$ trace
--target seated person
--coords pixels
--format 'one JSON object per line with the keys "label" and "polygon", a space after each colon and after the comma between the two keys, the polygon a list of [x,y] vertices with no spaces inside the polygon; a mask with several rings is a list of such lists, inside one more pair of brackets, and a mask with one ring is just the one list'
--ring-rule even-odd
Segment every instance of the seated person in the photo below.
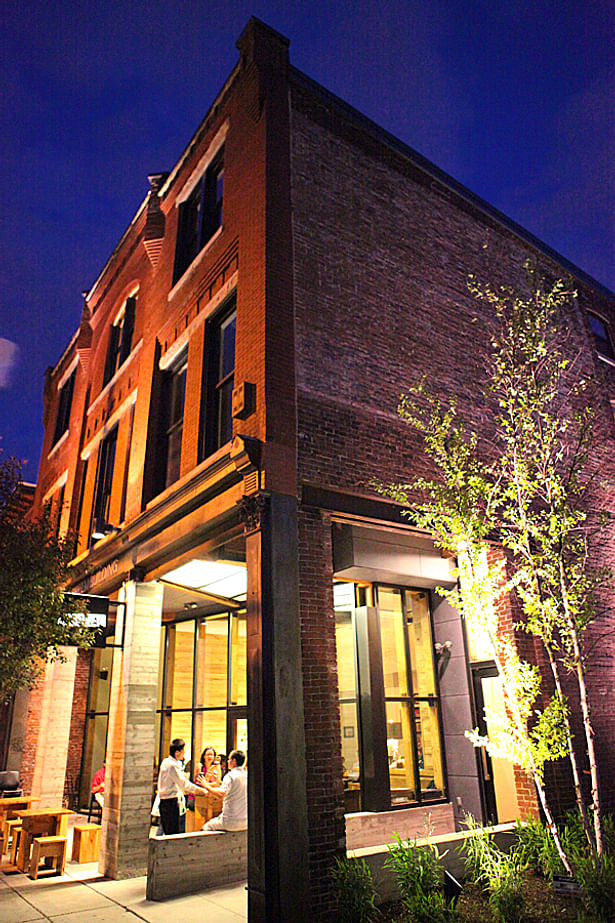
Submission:
{"label": "seated person", "polygon": [[217,760],[217,756],[215,748],[210,746],[205,748],[202,753],[200,759],[201,768],[200,773],[209,784],[216,786],[221,781],[220,766]]}
{"label": "seated person", "polygon": [[91,791],[101,808],[104,807],[104,794],[105,780],[106,758],[103,762],[103,767],[95,773],[92,782]]}
{"label": "seated person", "polygon": [[218,816],[211,819],[204,826],[204,831],[228,831],[243,830],[247,828],[247,776],[245,768],[245,754],[240,750],[233,750],[228,757],[228,771],[219,786],[215,786],[205,781],[204,776],[199,776],[198,780],[209,793],[220,795],[223,799],[222,813]]}
{"label": "seated person", "polygon": [[[180,800],[183,801],[183,793],[192,792],[196,794],[204,794],[206,789],[189,781],[183,773],[183,759],[185,751],[185,741],[178,738],[172,741],[170,747],[170,755],[162,761],[158,779],[159,809],[162,828],[165,835],[173,835],[182,832],[180,824]],[[185,801],[182,812],[185,816]]]}

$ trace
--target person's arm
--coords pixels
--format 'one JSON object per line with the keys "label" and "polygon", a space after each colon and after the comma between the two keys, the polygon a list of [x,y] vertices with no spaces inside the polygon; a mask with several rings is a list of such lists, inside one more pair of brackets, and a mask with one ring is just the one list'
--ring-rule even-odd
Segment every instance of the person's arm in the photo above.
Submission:
{"label": "person's arm", "polygon": [[210,793],[224,798],[228,792],[229,786],[224,784],[225,780],[222,780],[221,784],[215,786],[207,782],[202,775],[198,777],[199,779],[199,784],[201,785]]}
{"label": "person's arm", "polygon": [[177,764],[173,768],[173,772],[179,788],[185,793],[201,794],[205,791],[204,787],[195,784],[188,780]]}

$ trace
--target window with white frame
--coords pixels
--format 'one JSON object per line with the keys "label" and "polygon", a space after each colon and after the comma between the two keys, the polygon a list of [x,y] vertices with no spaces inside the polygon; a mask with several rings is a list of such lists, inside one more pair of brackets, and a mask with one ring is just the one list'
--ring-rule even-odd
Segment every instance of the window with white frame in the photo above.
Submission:
{"label": "window with white frame", "polygon": [[58,406],[53,441],[54,446],[69,428],[70,417],[76,373],[76,368],[72,373],[59,390],[58,401]]}
{"label": "window with white frame", "polygon": [[131,353],[136,304],[136,296],[131,296],[126,301],[119,317],[110,329],[103,383],[103,387],[110,381]]}
{"label": "window with white frame", "polygon": [[222,148],[216,155],[188,197],[179,206],[177,239],[173,283],[177,282],[213,235],[222,224],[224,188],[224,149]]}

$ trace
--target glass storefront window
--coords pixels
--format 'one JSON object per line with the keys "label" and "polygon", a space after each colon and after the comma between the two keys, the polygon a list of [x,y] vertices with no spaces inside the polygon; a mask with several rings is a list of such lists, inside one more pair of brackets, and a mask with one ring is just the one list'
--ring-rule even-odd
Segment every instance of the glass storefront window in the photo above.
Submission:
{"label": "glass storefront window", "polygon": [[410,660],[413,692],[415,696],[430,696],[435,694],[436,690],[432,636],[428,596],[426,592],[411,591],[407,590],[404,593],[407,628],[410,650]]}
{"label": "glass storefront window", "polygon": [[416,800],[415,767],[412,744],[411,713],[411,706],[409,702],[386,701],[387,749],[389,764],[389,775],[392,804]]}
{"label": "glass storefront window", "polygon": [[387,720],[387,746],[392,804],[417,800],[426,800],[443,797],[443,779],[439,724],[439,703],[437,692],[429,600],[427,591],[378,587],[378,602],[381,632],[382,654]]}
{"label": "glass storefront window", "polygon": [[[346,810],[382,810],[384,805],[394,806],[445,798],[445,792],[440,727],[441,720],[428,591],[377,585],[359,594],[357,585],[340,582],[334,584],[334,593],[341,734]],[[365,759],[370,767],[363,792],[361,765]],[[361,608],[365,600],[375,597],[377,611]],[[364,737],[375,750],[366,754],[361,752]]]}
{"label": "glass storefront window", "polygon": [[442,798],[444,789],[440,740],[438,706],[434,703],[420,701],[415,704],[416,735],[420,783],[423,800],[431,798]]}
{"label": "glass storefront window", "polygon": [[206,746],[213,746],[218,753],[227,753],[236,746],[245,749],[247,745],[247,677],[246,673],[247,651],[246,613],[234,611],[168,624],[163,628],[164,669],[160,672],[160,682],[164,692],[164,707],[159,710],[158,735],[158,759],[163,759],[168,753],[170,741],[179,736],[186,741],[186,760],[193,778],[198,768],[200,754]]}
{"label": "glass storefront window", "polygon": [[195,760],[199,760],[201,754],[206,747],[213,746],[217,754],[226,753],[227,739],[227,714],[225,709],[207,711],[195,711],[194,716],[194,732]]}
{"label": "glass storefront window", "polygon": [[405,637],[403,621],[401,617],[401,604],[402,594],[400,590],[388,588],[379,588],[378,595],[378,602],[380,618],[383,670],[385,694],[386,698],[408,695],[408,676],[406,668],[406,660]]}
{"label": "glass storefront window", "polygon": [[197,624],[197,677],[195,706],[200,707],[213,707],[226,705],[227,695],[228,635],[228,614],[222,616],[206,618]]}
{"label": "glass storefront window", "polygon": [[360,810],[360,769],[359,746],[359,727],[357,707],[357,690],[355,660],[354,626],[352,616],[354,605],[354,584],[334,584],[334,596],[336,627],[336,637],[338,672],[338,684],[340,703],[340,716],[345,805],[347,813]]}
{"label": "glass storefront window", "polygon": [[193,695],[193,674],[195,621],[186,621],[170,625],[167,629],[166,658],[167,669],[165,689],[165,707],[174,709],[192,707]]}
{"label": "glass storefront window", "polygon": [[87,808],[90,799],[91,781],[95,772],[102,767],[106,752],[111,681],[113,662],[113,648],[102,648],[92,650],[85,739],[80,780],[79,803],[80,808]]}
{"label": "glass storefront window", "polygon": [[[231,620],[232,629],[230,691],[229,700],[232,705],[247,706],[247,620],[246,613],[235,613]],[[237,745],[239,749],[243,748]]]}

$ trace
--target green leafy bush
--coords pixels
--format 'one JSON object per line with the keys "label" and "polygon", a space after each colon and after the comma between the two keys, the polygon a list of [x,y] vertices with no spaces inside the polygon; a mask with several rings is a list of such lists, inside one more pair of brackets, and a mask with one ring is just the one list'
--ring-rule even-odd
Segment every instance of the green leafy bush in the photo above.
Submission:
{"label": "green leafy bush", "polygon": [[395,844],[388,844],[389,855],[385,861],[385,866],[394,872],[402,901],[413,923],[453,923],[457,917],[453,902],[448,902],[443,894],[444,874],[437,848],[431,844],[420,846],[414,841],[404,841],[397,835]]}
{"label": "green leafy bush", "polygon": [[615,858],[609,854],[598,855],[594,852],[588,852],[583,856],[574,857],[575,869],[575,874],[581,888],[586,914],[585,919],[594,923],[611,923],[615,918]]}
{"label": "green leafy bush", "polygon": [[516,821],[516,832],[517,841],[514,851],[519,861],[519,865],[531,869],[551,881],[554,875],[565,873],[552,836],[548,828],[538,820],[529,817],[525,822]]}
{"label": "green leafy bush", "polygon": [[509,854],[503,853],[496,844],[492,835],[472,819],[468,818],[468,826],[474,835],[465,839],[462,849],[465,859],[466,874],[489,894],[489,903],[499,923],[521,923],[524,919],[522,883],[519,875],[524,866],[520,856],[514,851]]}
{"label": "green leafy bush", "polygon": [[365,860],[352,860],[345,857],[336,859],[331,875],[337,907],[339,923],[371,923],[378,918],[379,912],[376,906],[376,892],[372,877],[371,872]]}

